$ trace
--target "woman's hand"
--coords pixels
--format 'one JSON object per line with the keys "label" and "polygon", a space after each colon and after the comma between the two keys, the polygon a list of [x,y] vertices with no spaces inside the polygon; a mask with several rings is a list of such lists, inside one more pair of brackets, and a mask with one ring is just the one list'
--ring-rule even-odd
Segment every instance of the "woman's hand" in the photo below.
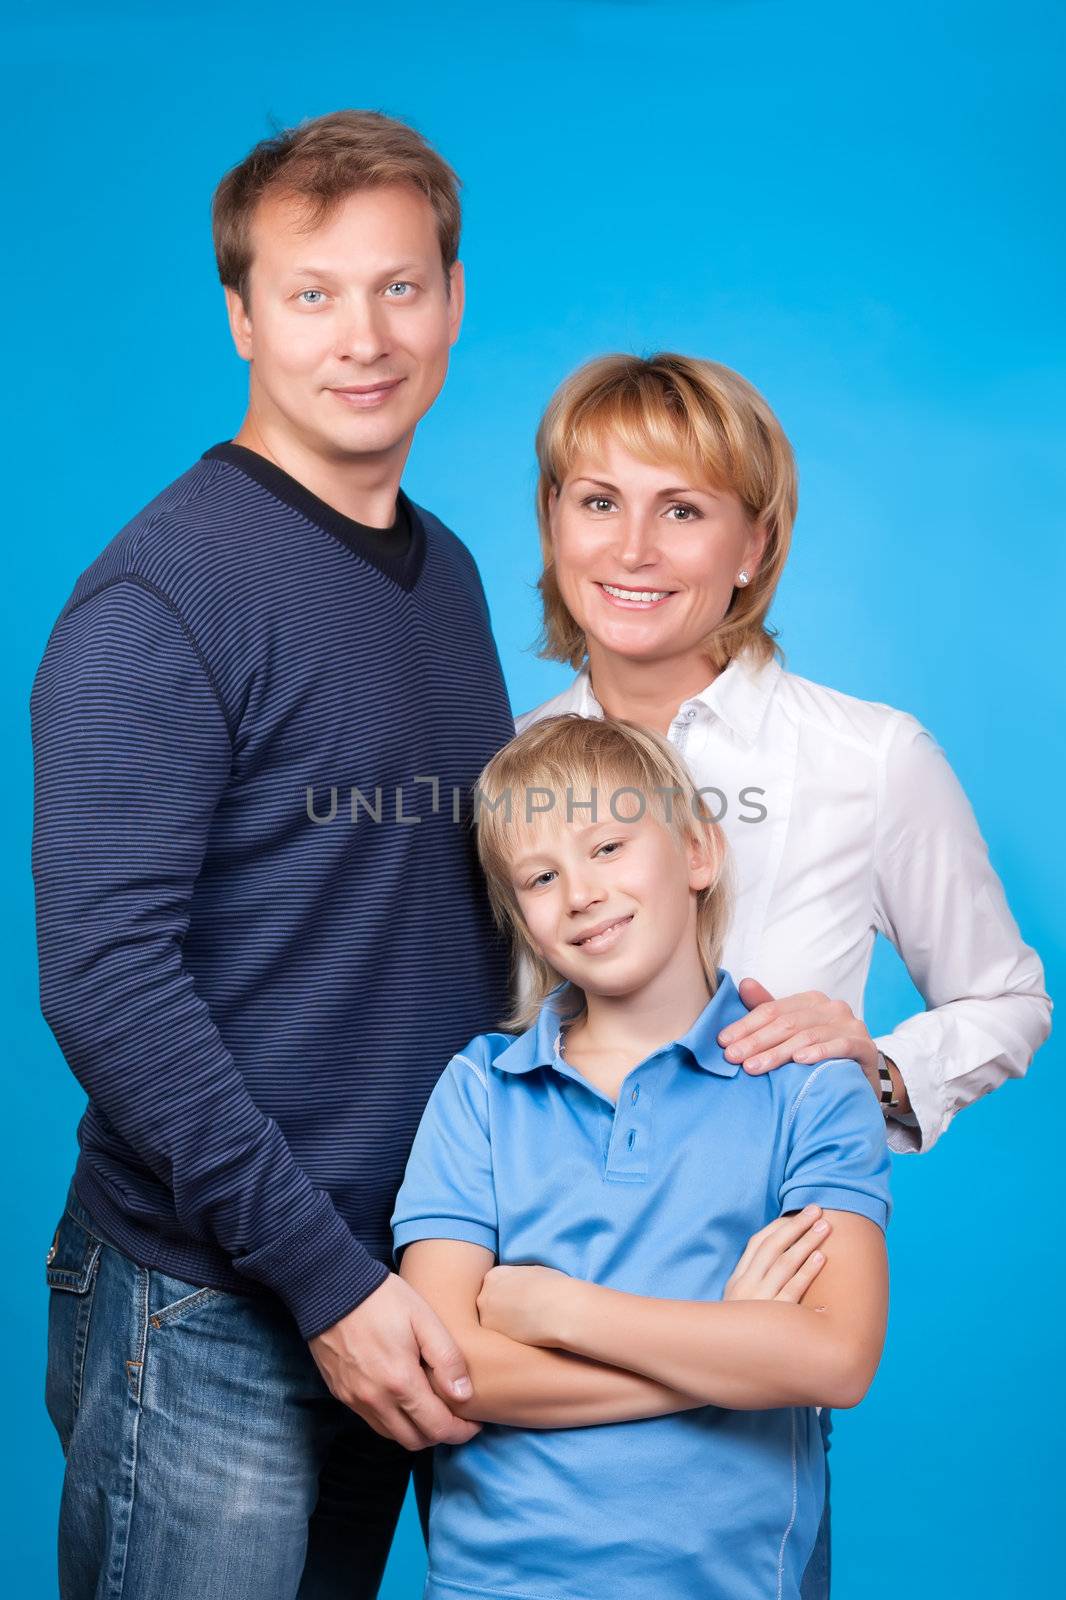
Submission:
{"label": "woman's hand", "polygon": [[[792,1060],[808,1065],[836,1058],[855,1060],[862,1068],[874,1092],[880,1095],[877,1061],[878,1049],[865,1025],[843,1000],[832,1000],[820,991],[810,991],[776,1000],[756,979],[744,978],[739,985],[740,996],[750,1013],[721,1031],[717,1038],[728,1060],[740,1063],[749,1074],[764,1073]],[[905,1085],[896,1065],[888,1062],[900,1113],[910,1109]]]}
{"label": "woman's hand", "polygon": [[563,1272],[543,1266],[502,1266],[492,1267],[485,1276],[476,1302],[481,1325],[527,1345],[550,1347],[557,1342],[560,1310],[573,1280]]}
{"label": "woman's hand", "polygon": [[795,1214],[782,1216],[752,1236],[726,1286],[722,1300],[774,1300],[798,1304],[826,1261],[821,1249],[832,1227],[819,1206],[812,1204]]}

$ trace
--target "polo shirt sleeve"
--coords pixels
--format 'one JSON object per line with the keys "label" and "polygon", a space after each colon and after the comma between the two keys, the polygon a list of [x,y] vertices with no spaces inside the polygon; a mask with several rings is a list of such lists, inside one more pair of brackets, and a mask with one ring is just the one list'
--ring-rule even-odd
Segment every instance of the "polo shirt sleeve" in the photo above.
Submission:
{"label": "polo shirt sleeve", "polygon": [[785,1170],[779,1196],[782,1211],[798,1210],[808,1204],[859,1213],[886,1229],[891,1209],[889,1185],[890,1162],[883,1114],[860,1066],[854,1061],[833,1059],[809,1072],[789,1108]]}
{"label": "polo shirt sleeve", "polygon": [[398,1262],[401,1251],[410,1242],[430,1238],[455,1240],[478,1244],[498,1254],[498,1224],[488,1110],[488,1055],[475,1041],[466,1051],[453,1057],[433,1090],[418,1128],[392,1218],[394,1260]]}

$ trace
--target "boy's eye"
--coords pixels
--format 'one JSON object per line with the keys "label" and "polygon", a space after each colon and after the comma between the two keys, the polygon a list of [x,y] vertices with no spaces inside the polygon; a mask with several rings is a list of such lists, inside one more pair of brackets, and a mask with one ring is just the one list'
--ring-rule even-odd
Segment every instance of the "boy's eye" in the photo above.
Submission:
{"label": "boy's eye", "polygon": [[599,847],[596,853],[601,853],[605,851],[615,853],[621,849],[624,841],[618,840],[605,841],[606,842]]}
{"label": "boy's eye", "polygon": [[543,885],[554,876],[554,873],[549,869],[533,878],[530,883],[529,888],[535,888]]}

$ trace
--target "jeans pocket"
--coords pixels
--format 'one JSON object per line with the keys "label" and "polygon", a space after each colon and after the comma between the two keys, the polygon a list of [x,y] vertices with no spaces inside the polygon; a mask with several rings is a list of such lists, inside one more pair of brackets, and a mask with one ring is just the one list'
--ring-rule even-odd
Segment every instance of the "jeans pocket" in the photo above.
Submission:
{"label": "jeans pocket", "polygon": [[94,1290],[99,1266],[101,1243],[68,1211],[63,1214],[46,1257],[46,1279],[49,1289],[48,1342],[46,1377],[46,1407],[66,1453],[78,1412]]}
{"label": "jeans pocket", "polygon": [[218,1300],[232,1298],[214,1287],[201,1287],[153,1271],[150,1299],[154,1300],[161,1298],[165,1303],[150,1311],[148,1319],[151,1328],[159,1330],[168,1325],[183,1321],[194,1313]]}

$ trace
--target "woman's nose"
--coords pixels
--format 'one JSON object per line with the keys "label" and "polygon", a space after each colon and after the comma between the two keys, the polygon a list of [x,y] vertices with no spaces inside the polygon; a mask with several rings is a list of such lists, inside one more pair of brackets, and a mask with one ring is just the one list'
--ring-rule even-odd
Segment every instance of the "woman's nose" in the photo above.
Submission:
{"label": "woman's nose", "polygon": [[655,520],[631,514],[619,520],[617,549],[619,558],[626,567],[644,565],[658,556],[656,533]]}

